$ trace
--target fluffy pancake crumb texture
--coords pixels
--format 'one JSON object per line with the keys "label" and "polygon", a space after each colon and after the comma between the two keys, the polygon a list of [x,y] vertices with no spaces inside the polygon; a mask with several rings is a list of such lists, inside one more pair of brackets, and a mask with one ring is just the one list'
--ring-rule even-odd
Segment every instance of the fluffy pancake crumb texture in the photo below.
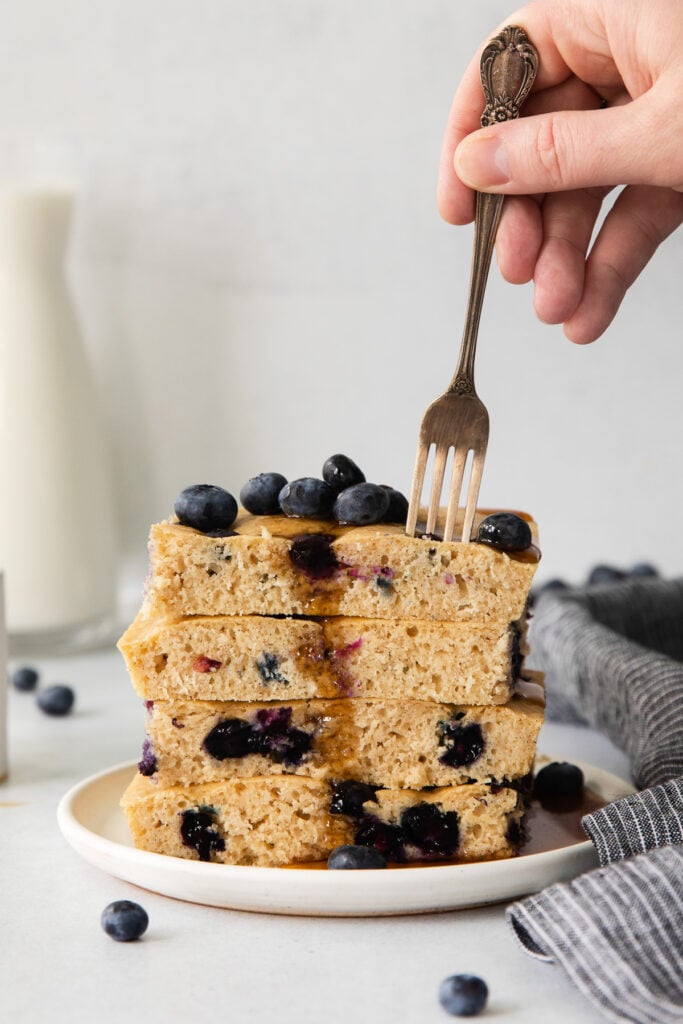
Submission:
{"label": "fluffy pancake crumb texture", "polygon": [[119,642],[134,689],[147,704],[145,743],[139,773],[121,799],[136,846],[156,853],[222,863],[276,867],[324,860],[336,846],[351,843],[374,846],[391,861],[478,860],[513,856],[523,832],[524,803],[543,714],[542,677],[524,670],[528,594],[539,557],[537,547],[512,555],[486,545],[406,536],[401,526],[346,527],[334,522],[240,513],[229,536],[213,537],[172,520],[151,526],[150,571],[144,605]]}

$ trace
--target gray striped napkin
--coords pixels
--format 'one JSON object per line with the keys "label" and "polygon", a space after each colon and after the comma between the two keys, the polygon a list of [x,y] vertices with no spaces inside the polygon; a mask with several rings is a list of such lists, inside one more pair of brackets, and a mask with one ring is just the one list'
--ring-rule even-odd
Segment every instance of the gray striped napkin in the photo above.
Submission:
{"label": "gray striped napkin", "polygon": [[546,672],[549,718],[589,723],[605,732],[631,756],[635,782],[648,789],[618,801],[584,818],[582,824],[597,850],[601,867],[569,883],[555,885],[509,907],[506,914],[518,939],[531,956],[561,965],[578,988],[609,1020],[637,1024],[683,1024],[683,580],[646,579],[547,593],[538,600],[531,631],[532,656],[528,663]]}
{"label": "gray striped napkin", "polygon": [[609,1020],[639,1024],[680,1024],[683,1019],[683,950],[681,940],[681,921],[683,913],[683,846],[659,849],[585,874],[573,882],[552,886],[531,898],[512,905],[506,914],[526,951],[539,959],[559,963],[579,989]]}
{"label": "gray striped napkin", "polygon": [[547,713],[550,719],[588,723],[607,734],[614,743],[630,755],[634,782],[643,788],[683,774],[683,580],[635,579],[612,584],[542,594],[535,606],[530,631],[531,654],[528,666],[545,671],[548,700]]}

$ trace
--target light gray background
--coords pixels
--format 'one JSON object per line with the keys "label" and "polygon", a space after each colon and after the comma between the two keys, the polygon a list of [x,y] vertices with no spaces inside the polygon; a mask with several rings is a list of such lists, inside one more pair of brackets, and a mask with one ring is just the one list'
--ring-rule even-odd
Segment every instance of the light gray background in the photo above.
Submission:
{"label": "light gray background", "polygon": [[[134,576],[142,572],[147,524],[170,513],[175,493],[192,482],[217,482],[237,492],[245,478],[272,468],[291,476],[316,475],[328,454],[345,450],[364,466],[369,478],[408,489],[421,412],[448,382],[455,362],[464,311],[472,230],[442,223],[433,198],[444,119],[461,72],[478,44],[513,8],[503,1],[467,5],[451,0],[192,0],[119,0],[97,4],[84,0],[5,2],[0,40],[0,166],[3,178],[68,172],[81,180],[82,191],[70,258],[70,273],[98,379],[111,438],[124,553]],[[653,560],[669,575],[683,570],[676,523],[683,493],[679,454],[681,427],[681,234],[667,242],[630,293],[611,331],[593,347],[573,347],[559,329],[535,321],[530,287],[510,287],[493,268],[480,335],[477,386],[492,415],[491,439],[481,503],[528,509],[540,522],[544,560],[539,579],[561,574],[576,582],[595,561]]]}

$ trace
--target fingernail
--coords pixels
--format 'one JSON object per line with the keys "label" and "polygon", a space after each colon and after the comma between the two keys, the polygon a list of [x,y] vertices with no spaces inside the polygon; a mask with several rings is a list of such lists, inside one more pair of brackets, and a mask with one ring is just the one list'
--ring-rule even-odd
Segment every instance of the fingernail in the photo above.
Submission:
{"label": "fingernail", "polygon": [[499,186],[511,181],[511,172],[505,145],[503,138],[493,135],[481,135],[476,133],[462,141],[455,152],[454,161],[455,172],[464,183],[475,189],[484,190],[489,187]]}

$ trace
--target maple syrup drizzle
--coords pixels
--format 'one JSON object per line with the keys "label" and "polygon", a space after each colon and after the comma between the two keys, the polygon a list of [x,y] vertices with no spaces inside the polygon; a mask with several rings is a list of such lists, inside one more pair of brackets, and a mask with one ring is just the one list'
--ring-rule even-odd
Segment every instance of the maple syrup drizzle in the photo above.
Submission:
{"label": "maple syrup drizzle", "polygon": [[[406,537],[404,526],[399,524],[379,523],[373,526],[359,526],[341,524],[333,520],[298,517],[288,517],[283,515],[259,516],[252,515],[241,509],[232,528],[238,536],[229,538],[233,541],[239,541],[239,536],[252,537],[270,537],[292,540],[301,535],[328,534],[335,540],[350,534],[352,538],[358,533],[367,536],[369,530],[375,530],[377,535]],[[526,550],[505,552],[512,560],[527,563],[537,563],[541,556],[539,549],[533,542]],[[482,519],[498,510],[490,509],[478,509],[475,519],[475,527]],[[514,513],[528,522],[532,521],[528,514],[520,512]],[[415,539],[422,540],[418,524],[418,530]],[[432,539],[441,544],[437,532]],[[177,520],[170,523],[177,526]]]}

